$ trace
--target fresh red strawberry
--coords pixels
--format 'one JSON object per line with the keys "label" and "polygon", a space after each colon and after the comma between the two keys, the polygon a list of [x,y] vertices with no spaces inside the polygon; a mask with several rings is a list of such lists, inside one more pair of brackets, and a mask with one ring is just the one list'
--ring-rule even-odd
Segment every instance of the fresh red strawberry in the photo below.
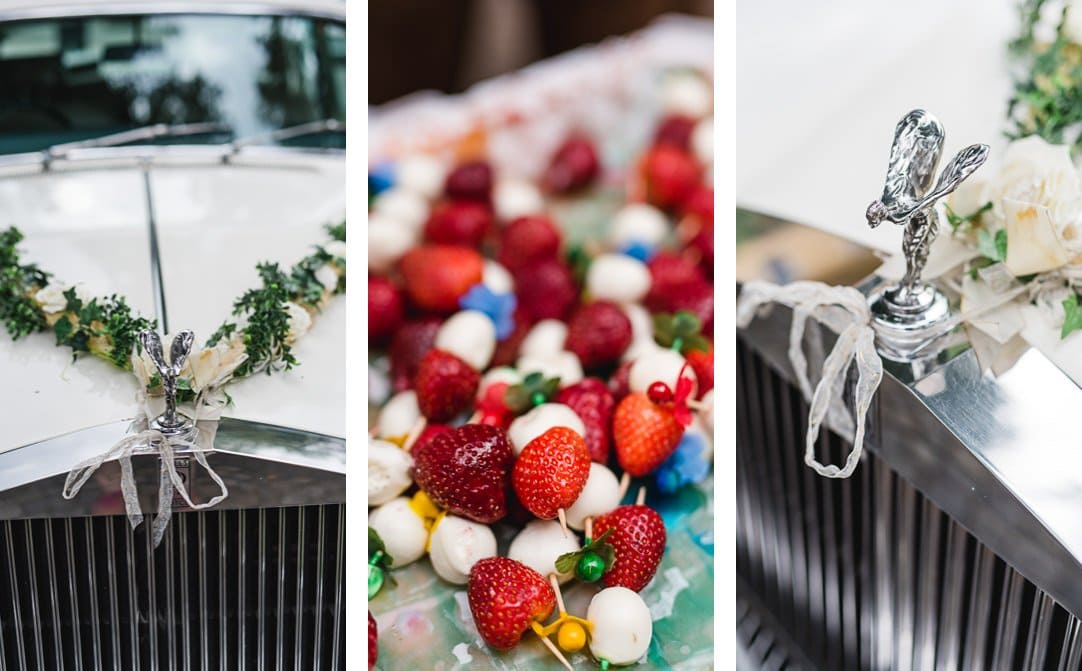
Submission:
{"label": "fresh red strawberry", "polygon": [[614,398],[617,403],[621,401],[630,393],[629,380],[630,370],[634,362],[632,361],[626,361],[619,366],[610,378],[608,383],[608,387]]}
{"label": "fresh red strawberry", "polygon": [[532,322],[550,318],[562,320],[568,315],[578,299],[579,290],[570,269],[561,261],[549,260],[521,270],[515,276],[518,302]]}
{"label": "fresh red strawberry", "polygon": [[482,279],[483,258],[474,250],[451,245],[428,245],[413,248],[400,261],[407,292],[412,301],[422,309],[445,313],[457,311],[459,298]]}
{"label": "fresh red strawberry", "polygon": [[521,216],[509,222],[502,234],[498,261],[512,273],[544,261],[555,259],[558,255],[562,236],[551,219],[543,215]]}
{"label": "fresh red strawberry", "polygon": [[607,301],[595,301],[581,306],[568,321],[568,332],[564,347],[577,355],[584,369],[593,370],[607,366],[617,361],[631,343],[632,337],[632,325],[626,313],[617,304]]}
{"label": "fresh red strawberry", "polygon": [[684,291],[674,297],[670,304],[671,312],[682,311],[687,311],[697,316],[702,324],[702,334],[712,334],[713,328],[714,305],[713,300],[713,285],[706,281],[686,287]]}
{"label": "fresh red strawberry", "polygon": [[542,177],[542,184],[545,190],[554,193],[564,193],[585,187],[596,179],[600,170],[600,164],[596,147],[590,139],[580,134],[576,134],[567,138],[556,151]]}
{"label": "fresh red strawberry", "polygon": [[690,139],[696,123],[695,119],[679,114],[674,114],[663,118],[656,131],[654,141],[656,145],[669,145],[685,151],[690,148]]}
{"label": "fresh red strawberry", "polygon": [[700,266],[709,279],[713,279],[714,253],[713,222],[704,222],[690,239],[687,246],[691,249],[696,250],[700,255]]}
{"label": "fresh red strawberry", "polygon": [[709,391],[713,388],[714,384],[713,374],[714,362],[713,348],[711,346],[710,351],[706,352],[699,350],[691,350],[684,356],[687,362],[695,374],[698,384],[696,398],[700,399]]}
{"label": "fresh red strawberry", "polygon": [[477,202],[486,203],[490,201],[493,179],[492,170],[488,163],[483,161],[471,161],[456,166],[447,176],[444,187],[445,194],[452,199],[461,200],[469,200]]}
{"label": "fresh red strawberry", "polygon": [[429,443],[438,436],[449,431],[453,430],[454,427],[446,424],[427,423],[424,429],[413,445],[412,449],[417,450],[419,446]]}
{"label": "fresh red strawberry", "polygon": [[653,312],[672,312],[674,303],[692,286],[704,283],[705,279],[700,268],[689,256],[667,251],[663,251],[656,254],[647,264],[651,277],[651,286],[643,304]]}
{"label": "fresh red strawberry", "polygon": [[436,504],[454,514],[489,525],[507,514],[506,496],[513,459],[513,451],[505,432],[500,427],[478,424],[468,424],[442,433],[427,443],[416,445],[411,452],[414,460],[413,477],[417,484]]}
{"label": "fresh red strawberry", "polygon": [[480,373],[457,356],[439,349],[432,349],[425,356],[419,365],[414,384],[421,412],[431,422],[447,422],[465,410],[472,404],[480,379]]}
{"label": "fresh red strawberry", "polygon": [[543,621],[550,616],[556,605],[555,593],[544,577],[536,571],[515,560],[504,557],[490,557],[479,560],[471,569],[468,577],[467,594],[470,608],[477,630],[488,645],[499,650],[508,650],[516,646],[533,621]]}
{"label": "fresh red strawberry", "polygon": [[612,417],[616,402],[604,381],[595,377],[587,377],[579,382],[559,391],[555,400],[570,407],[583,421],[585,428],[585,441],[592,460],[604,464],[608,462],[610,441],[610,430]]}
{"label": "fresh red strawberry", "polygon": [[481,391],[481,397],[477,400],[475,410],[481,413],[478,423],[491,424],[506,429],[514,417],[504,400],[504,394],[510,385],[505,382],[494,382]]}
{"label": "fresh red strawberry", "polygon": [[525,507],[536,516],[542,519],[552,519],[558,516],[558,509],[566,509],[572,505],[584,488],[589,472],[591,460],[583,438],[571,428],[557,426],[550,429],[527,444],[515,462],[512,472],[512,481],[515,492]]}
{"label": "fresh red strawberry", "polygon": [[437,318],[426,318],[421,320],[406,322],[393,335],[389,351],[391,363],[391,376],[395,391],[401,391],[411,388],[421,361],[434,345],[435,339],[442,322]]}
{"label": "fresh red strawberry", "polygon": [[376,276],[368,276],[368,331],[370,344],[382,344],[389,338],[402,323],[404,311],[404,301],[398,287],[389,279]]}
{"label": "fresh red strawberry", "polygon": [[643,161],[642,168],[647,200],[652,204],[666,210],[679,207],[701,182],[702,169],[689,153],[668,145],[660,145],[649,149]]}
{"label": "fresh red strawberry", "polygon": [[631,393],[618,404],[613,417],[613,435],[617,459],[621,467],[632,476],[643,476],[653,471],[665,461],[677,447],[684,430],[674,417],[670,408],[652,403],[645,393]]}
{"label": "fresh red strawberry", "polygon": [[370,610],[368,612],[368,668],[371,669],[375,666],[378,656],[378,635],[377,624]]}
{"label": "fresh red strawberry", "polygon": [[475,248],[479,246],[492,224],[493,216],[488,206],[474,201],[449,201],[438,204],[434,207],[425,225],[424,232],[425,238],[431,242],[452,245],[457,245]]}
{"label": "fresh red strawberry", "polygon": [[623,505],[610,512],[597,518],[594,523],[594,533],[599,537],[608,530],[613,530],[607,540],[615,549],[615,561],[611,569],[603,575],[602,579],[606,587],[622,586],[637,592],[642,590],[652,579],[662,558],[666,542],[666,530],[661,517],[656,511],[644,505]]}
{"label": "fresh red strawberry", "polygon": [[682,204],[683,215],[686,217],[693,217],[699,222],[713,224],[714,214],[714,192],[712,187],[702,185],[695,187]]}

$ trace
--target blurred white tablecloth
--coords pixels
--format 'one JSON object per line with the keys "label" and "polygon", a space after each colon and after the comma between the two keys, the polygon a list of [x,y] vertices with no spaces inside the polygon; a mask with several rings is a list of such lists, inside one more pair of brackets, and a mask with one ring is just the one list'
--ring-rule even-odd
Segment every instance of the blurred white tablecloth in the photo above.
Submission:
{"label": "blurred white tablecloth", "polygon": [[895,124],[911,109],[921,107],[937,116],[947,130],[943,166],[956,150],[978,141],[992,145],[992,163],[1005,147],[1004,122],[1010,90],[1006,45],[1018,27],[1014,0],[913,0],[904,3],[890,0],[833,0],[825,2],[778,0],[771,2],[739,2],[737,8],[737,142],[736,197],[738,205],[820,228],[874,248],[895,252],[900,249],[901,227],[887,225],[871,231],[864,219],[865,208],[881,194]]}

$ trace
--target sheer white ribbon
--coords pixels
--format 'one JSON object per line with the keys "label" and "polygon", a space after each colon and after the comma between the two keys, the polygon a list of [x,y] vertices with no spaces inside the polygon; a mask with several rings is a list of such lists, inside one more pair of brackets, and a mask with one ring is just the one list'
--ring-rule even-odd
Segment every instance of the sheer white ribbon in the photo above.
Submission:
{"label": "sheer white ribbon", "polygon": [[[867,412],[882,378],[883,366],[874,344],[875,336],[866,297],[854,288],[832,286],[817,282],[801,281],[781,286],[765,281],[750,281],[745,283],[737,304],[736,324],[743,329],[758,315],[765,315],[773,303],[780,303],[793,308],[788,355],[802,393],[810,405],[804,462],[822,476],[832,478],[848,478],[856,468],[862,453]],[[808,374],[808,361],[803,348],[808,317],[813,317],[841,333],[823,364],[820,378],[813,391]],[[852,436],[852,448],[842,468],[823,464],[816,459],[815,446],[821,426],[829,414],[834,430]],[[843,399],[847,372],[854,363],[858,374],[854,397],[854,413],[850,416]],[[810,347],[816,360],[822,360],[822,344],[817,329],[812,329]]]}

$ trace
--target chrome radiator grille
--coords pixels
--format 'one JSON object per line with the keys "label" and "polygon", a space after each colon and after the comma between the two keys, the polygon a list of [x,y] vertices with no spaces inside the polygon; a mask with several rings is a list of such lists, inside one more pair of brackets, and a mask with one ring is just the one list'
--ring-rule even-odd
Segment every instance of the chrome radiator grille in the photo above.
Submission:
{"label": "chrome radiator grille", "polygon": [[160,546],[152,550],[145,523],[133,533],[125,516],[0,521],[0,669],[344,669],[344,505],[316,505],[300,507],[176,513]]}
{"label": "chrome radiator grille", "polygon": [[[760,650],[760,662],[770,659],[772,668],[804,668],[808,662],[822,669],[1082,670],[1082,622],[1007,564],[869,450],[851,479],[833,481],[819,476],[803,464],[807,408],[800,393],[738,337],[737,496],[738,591],[751,592],[741,602],[741,618],[757,623],[746,628],[750,636],[768,636],[768,644],[755,647],[755,640],[743,640],[746,648]],[[747,616],[749,600],[761,606],[800,650],[800,657],[771,655],[773,636],[757,624],[765,618]],[[850,446],[835,434],[823,433],[818,446],[820,459],[841,464]]]}

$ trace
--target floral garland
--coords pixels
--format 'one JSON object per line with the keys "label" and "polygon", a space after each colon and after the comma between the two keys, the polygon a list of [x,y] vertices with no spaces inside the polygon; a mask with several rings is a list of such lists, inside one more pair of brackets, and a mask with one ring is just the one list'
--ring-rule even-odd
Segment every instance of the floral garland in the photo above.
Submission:
{"label": "floral garland", "polygon": [[[346,263],[345,222],[326,227],[330,240],[286,271],[276,263],[261,263],[256,266],[262,285],[246,292],[234,302],[232,316],[209,338],[202,349],[192,352],[178,381],[178,401],[192,401],[203,391],[222,387],[226,382],[259,373],[288,370],[300,363],[292,353],[292,344],[310,328],[313,317],[333,295],[344,293]],[[24,236],[14,227],[0,233],[0,320],[13,339],[51,330],[56,337],[56,345],[70,348],[75,359],[82,353],[92,354],[123,370],[134,372],[144,390],[152,396],[161,391],[161,379],[137,343],[140,330],[157,328],[157,321],[137,316],[122,296],[91,297],[80,286],[61,283],[35,264],[22,262],[17,248]]]}

